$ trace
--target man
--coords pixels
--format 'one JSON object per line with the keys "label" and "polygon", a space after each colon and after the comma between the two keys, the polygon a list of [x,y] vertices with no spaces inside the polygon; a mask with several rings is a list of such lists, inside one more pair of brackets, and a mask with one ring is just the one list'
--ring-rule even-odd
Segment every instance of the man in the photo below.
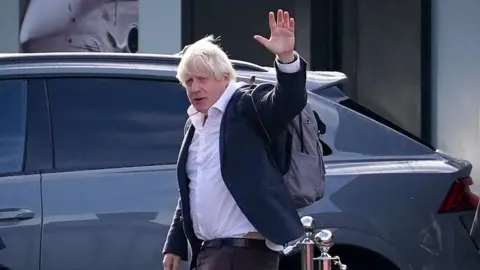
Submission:
{"label": "man", "polygon": [[235,72],[230,61],[224,52],[207,38],[190,45],[185,51],[178,68],[178,79],[186,89],[191,105],[188,109],[189,119],[185,138],[180,151],[177,168],[180,197],[164,247],[164,269],[177,270],[181,259],[188,260],[188,242],[192,251],[190,269],[205,270],[230,270],[234,269],[263,270],[273,270],[278,268],[279,252],[285,243],[301,237],[303,230],[299,217],[284,181],[276,160],[278,156],[273,154],[263,131],[267,131],[273,141],[285,148],[287,124],[303,109],[307,101],[306,84],[306,62],[295,53],[294,20],[288,13],[278,9],[276,21],[273,12],[269,12],[270,40],[257,35],[253,37],[276,56],[275,65],[277,76],[277,84],[262,84],[250,89],[236,82]]}

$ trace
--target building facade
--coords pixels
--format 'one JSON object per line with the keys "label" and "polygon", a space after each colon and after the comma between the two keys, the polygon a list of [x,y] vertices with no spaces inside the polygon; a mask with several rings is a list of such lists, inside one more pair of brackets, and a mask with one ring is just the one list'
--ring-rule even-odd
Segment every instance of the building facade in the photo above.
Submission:
{"label": "building facade", "polygon": [[[74,50],[65,36],[78,37],[77,33],[58,33],[70,29],[79,29],[72,26],[72,21],[86,29],[94,29],[97,36],[93,47],[104,44],[103,50],[154,53],[175,53],[188,44],[208,34],[220,35],[222,45],[231,57],[270,66],[274,58],[252,38],[254,34],[268,35],[267,12],[280,8],[292,11],[297,23],[297,50],[309,61],[311,70],[338,70],[346,73],[350,81],[342,90],[368,108],[441,149],[471,161],[474,165],[474,180],[480,177],[480,130],[480,32],[476,29],[480,22],[480,0],[451,1],[447,0],[409,0],[395,1],[373,0],[267,0],[263,1],[185,0],[84,0],[80,1],[60,0],[21,0],[16,1],[4,1],[0,10],[0,52],[44,51],[57,49],[58,43],[50,42],[52,34],[65,42],[64,48]],[[85,12],[85,7],[94,7],[95,12]],[[121,17],[129,22],[118,23],[116,17]],[[46,41],[38,42],[42,32]],[[92,49],[92,44],[80,48]]]}

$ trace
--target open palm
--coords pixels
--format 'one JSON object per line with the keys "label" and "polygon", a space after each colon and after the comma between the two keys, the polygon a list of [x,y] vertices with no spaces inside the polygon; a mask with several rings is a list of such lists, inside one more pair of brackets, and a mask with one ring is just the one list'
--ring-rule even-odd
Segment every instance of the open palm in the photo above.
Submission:
{"label": "open palm", "polygon": [[275,22],[275,16],[273,12],[269,12],[269,23],[271,34],[269,40],[264,37],[257,35],[254,36],[255,39],[273,53],[280,56],[293,53],[295,44],[295,34],[294,36],[295,24],[294,19],[290,17],[288,12],[283,12],[282,10],[278,10],[277,15],[277,19]]}

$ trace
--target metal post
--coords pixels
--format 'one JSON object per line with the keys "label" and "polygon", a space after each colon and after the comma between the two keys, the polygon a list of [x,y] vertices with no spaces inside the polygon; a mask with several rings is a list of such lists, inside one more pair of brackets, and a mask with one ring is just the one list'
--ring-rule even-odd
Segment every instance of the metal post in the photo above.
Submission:
{"label": "metal post", "polygon": [[[315,235],[314,234],[316,229],[314,219],[310,216],[305,216],[301,218],[304,229],[304,236],[294,244],[288,246],[283,250],[283,254],[287,256],[299,251],[301,252],[301,270],[314,270],[314,265],[315,261],[319,261],[319,270],[331,270],[331,265],[338,265],[340,270],[347,270],[346,265],[342,264],[338,256],[332,257],[328,254],[329,249],[333,246],[333,236],[330,230],[322,230]],[[321,252],[320,256],[314,259],[314,254],[315,246],[319,248]]]}
{"label": "metal post", "polygon": [[320,256],[315,259],[319,261],[319,270],[331,270],[331,257],[328,253],[329,250],[332,245],[333,236],[331,232],[327,230],[322,230],[316,234],[314,238],[315,241],[321,252]]}
{"label": "metal post", "polygon": [[287,256],[297,251],[301,251],[301,270],[314,270],[314,255],[315,243],[314,239],[315,227],[315,223],[313,218],[309,216],[305,216],[301,218],[304,229],[304,236],[294,244],[289,246],[284,249],[283,254]]}
{"label": "metal post", "polygon": [[319,248],[321,253],[320,256],[314,259],[319,261],[319,270],[331,270],[332,265],[338,265],[340,270],[347,270],[347,266],[341,263],[340,258],[337,256],[333,257],[328,253],[330,248],[333,246],[333,235],[331,231],[327,230],[322,230],[316,234],[314,238],[315,242]]}
{"label": "metal post", "polygon": [[302,242],[301,253],[301,264],[302,270],[314,270],[314,254],[315,244],[314,239],[315,227],[315,223],[313,218],[309,216],[305,216],[300,219],[304,227],[305,235]]}

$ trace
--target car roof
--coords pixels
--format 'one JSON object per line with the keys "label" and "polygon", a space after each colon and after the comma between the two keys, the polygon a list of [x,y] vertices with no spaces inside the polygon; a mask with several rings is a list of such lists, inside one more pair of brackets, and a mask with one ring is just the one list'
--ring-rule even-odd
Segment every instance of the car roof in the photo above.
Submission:
{"label": "car roof", "polygon": [[[176,68],[181,59],[181,55],[169,54],[124,53],[102,52],[51,52],[47,53],[0,53],[0,76],[9,76],[22,75],[26,76],[45,75],[57,75],[63,73],[89,73],[130,74],[172,77],[174,78],[176,74]],[[237,77],[246,78],[253,76],[258,80],[265,82],[271,81],[275,81],[276,75],[275,69],[271,67],[262,66],[249,62],[233,59],[232,63],[237,73]],[[307,71],[307,88],[312,89],[324,88],[333,85],[339,84],[347,79],[344,73],[338,72],[316,71]]]}

